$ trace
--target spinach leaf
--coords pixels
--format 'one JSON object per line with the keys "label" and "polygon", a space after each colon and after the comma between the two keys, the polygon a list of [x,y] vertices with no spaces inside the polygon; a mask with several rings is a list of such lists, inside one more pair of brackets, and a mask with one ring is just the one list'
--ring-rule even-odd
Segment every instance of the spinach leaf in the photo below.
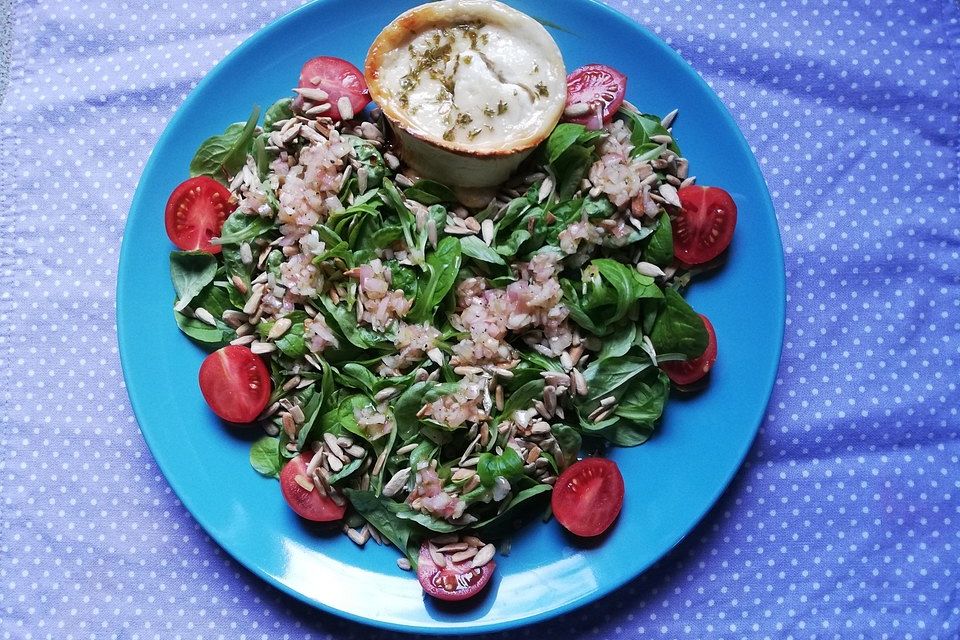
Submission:
{"label": "spinach leaf", "polygon": [[182,332],[195,341],[212,350],[225,346],[235,337],[235,333],[225,326],[221,327],[219,323],[216,327],[207,324],[201,321],[187,316],[178,311],[174,311],[175,319],[178,326]]}
{"label": "spinach leaf", "polygon": [[474,259],[484,262],[504,266],[507,264],[503,259],[496,251],[486,244],[478,236],[464,236],[460,238],[459,243],[463,254]]}
{"label": "spinach leaf", "polygon": [[515,412],[529,408],[535,399],[541,397],[545,386],[545,382],[543,378],[537,378],[524,384],[511,394],[505,401],[503,410],[495,422],[496,424],[505,419],[510,419]]}
{"label": "spinach leaf", "polygon": [[256,239],[270,230],[274,224],[272,220],[258,216],[252,216],[235,210],[227,219],[221,230],[219,240],[221,245],[236,245]]}
{"label": "spinach leaf", "polygon": [[403,229],[398,225],[389,225],[381,227],[371,234],[369,241],[373,248],[384,248],[403,238]]}
{"label": "spinach leaf", "polygon": [[645,374],[630,384],[628,391],[622,397],[615,414],[629,421],[636,423],[643,423],[653,425],[661,416],[669,393],[670,385],[669,378],[662,371],[655,369],[649,369]]}
{"label": "spinach leaf", "polygon": [[601,277],[611,284],[616,291],[617,297],[614,314],[606,319],[612,325],[625,317],[633,303],[642,298],[659,298],[663,296],[652,277],[643,275],[620,262],[610,259],[595,259],[591,263],[598,271]]}
{"label": "spinach leaf", "polygon": [[404,192],[405,197],[429,206],[429,205],[449,203],[457,203],[457,198],[453,191],[448,187],[438,182],[425,179],[420,179],[411,187],[407,188]]}
{"label": "spinach leaf", "polygon": [[439,243],[436,250],[427,256],[425,265],[427,278],[418,285],[416,300],[407,317],[414,322],[422,322],[432,317],[436,311],[439,304],[447,294],[453,286],[461,265],[461,244],[454,237],[445,237]]}
{"label": "spinach leaf", "polygon": [[292,98],[284,98],[277,101],[266,110],[264,117],[264,130],[268,131],[272,129],[274,124],[281,121],[289,119],[293,116],[292,103]]}
{"label": "spinach leaf", "polygon": [[619,356],[591,362],[583,373],[588,385],[588,395],[581,401],[581,405],[590,405],[609,395],[614,395],[617,390],[630,380],[652,366],[648,358],[644,358],[633,356]]}
{"label": "spinach leaf", "polygon": [[242,124],[238,123],[230,125],[223,134],[210,137],[202,143],[190,163],[190,173],[191,177],[202,175],[210,176],[222,182],[226,182],[229,177],[236,174],[245,164],[247,154],[250,150],[260,111],[258,107],[254,107],[246,123]]}
{"label": "spinach leaf", "polygon": [[696,358],[703,354],[708,342],[708,336],[702,320],[697,314],[675,290],[667,288],[665,292],[665,301],[652,327],[650,338],[657,353],[679,353],[691,358]]}
{"label": "spinach leaf", "polygon": [[668,214],[664,212],[660,217],[656,228],[652,234],[648,243],[642,254],[644,261],[663,267],[667,266],[672,262],[674,255],[672,232],[670,219]]}
{"label": "spinach leaf", "polygon": [[288,331],[280,338],[275,343],[280,351],[289,357],[294,358],[302,358],[308,351],[304,338],[305,328],[304,321],[294,323]]}
{"label": "spinach leaf", "polygon": [[361,465],[364,459],[355,459],[343,467],[340,471],[335,473],[329,478],[328,482],[333,485],[352,475]]}
{"label": "spinach leaf", "polygon": [[388,501],[385,504],[386,508],[402,520],[412,521],[429,530],[438,533],[448,533],[460,530],[465,525],[455,525],[434,516],[426,514],[413,510],[410,506],[405,503],[399,503]]}
{"label": "spinach leaf", "polygon": [[610,335],[605,337],[601,348],[596,357],[598,361],[608,358],[626,355],[632,347],[637,336],[637,327],[636,323],[628,321],[613,331]]}
{"label": "spinach leaf", "polygon": [[412,536],[415,542],[416,531],[413,524],[398,517],[385,507],[385,501],[381,501],[372,491],[362,491],[351,489],[345,489],[346,494],[353,508],[371,524],[376,528],[379,533],[409,557],[414,564],[416,560],[415,554],[411,555],[409,548]]}
{"label": "spinach leaf", "polygon": [[427,381],[415,383],[406,389],[398,398],[393,408],[394,419],[396,424],[396,429],[400,440],[406,442],[414,438],[420,430],[420,420],[416,415],[425,404],[436,400],[443,396],[456,392],[459,387],[457,383],[438,383]]}
{"label": "spinach leaf", "polygon": [[275,437],[265,437],[254,442],[250,449],[249,460],[252,467],[259,473],[268,477],[279,477],[282,466],[282,460],[279,454],[279,439]]}
{"label": "spinach leaf", "polygon": [[549,493],[552,489],[551,485],[541,484],[538,484],[522,490],[513,497],[501,513],[475,523],[472,527],[479,532],[492,532],[503,529],[508,525],[513,523],[517,516],[517,510],[520,506],[531,502],[539,496]]}
{"label": "spinach leaf", "polygon": [[385,162],[379,150],[371,143],[367,140],[356,136],[344,136],[349,142],[354,149],[357,161],[361,164],[361,168],[365,169],[367,173],[367,191],[376,190],[382,184],[386,171],[386,167]]}
{"label": "spinach leaf", "polygon": [[215,256],[206,252],[194,251],[187,252],[175,251],[170,253],[170,269],[172,282],[177,295],[178,301],[175,308],[178,312],[184,310],[204,288],[213,281],[217,270],[217,262]]}
{"label": "spinach leaf", "polygon": [[586,131],[586,127],[580,124],[568,123],[560,123],[553,131],[549,137],[546,144],[547,162],[551,164],[555,163],[571,146],[578,142],[578,140]]}
{"label": "spinach leaf", "polygon": [[551,426],[551,433],[556,440],[563,454],[563,465],[561,469],[571,465],[575,462],[582,444],[582,438],[579,432],[574,428],[562,423],[558,423]]}
{"label": "spinach leaf", "polygon": [[477,472],[484,487],[492,487],[497,477],[501,476],[510,481],[523,475],[523,466],[524,462],[520,455],[512,447],[506,447],[500,455],[485,453],[480,454],[477,466]]}
{"label": "spinach leaf", "polygon": [[359,364],[350,362],[341,367],[341,383],[354,387],[373,395],[373,390],[377,383],[377,379],[371,371],[365,367]]}
{"label": "spinach leaf", "polygon": [[361,349],[379,348],[385,344],[386,338],[369,328],[361,326],[357,323],[355,311],[350,310],[344,305],[335,305],[326,295],[320,298],[325,318],[331,327],[336,327],[348,342]]}
{"label": "spinach leaf", "polygon": [[520,228],[514,230],[508,238],[494,247],[495,251],[502,256],[510,258],[517,256],[521,246],[532,237],[530,233],[527,229]]}

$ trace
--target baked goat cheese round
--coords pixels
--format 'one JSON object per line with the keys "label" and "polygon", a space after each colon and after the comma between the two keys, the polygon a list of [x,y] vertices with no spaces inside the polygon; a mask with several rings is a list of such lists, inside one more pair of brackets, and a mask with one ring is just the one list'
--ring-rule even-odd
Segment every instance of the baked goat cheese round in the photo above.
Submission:
{"label": "baked goat cheese round", "polygon": [[369,50],[364,71],[371,94],[397,134],[405,160],[424,176],[455,186],[480,187],[501,183],[551,132],[562,115],[566,97],[566,71],[559,49],[544,27],[530,17],[499,2],[488,0],[442,0],[417,7],[400,15],[380,33]]}

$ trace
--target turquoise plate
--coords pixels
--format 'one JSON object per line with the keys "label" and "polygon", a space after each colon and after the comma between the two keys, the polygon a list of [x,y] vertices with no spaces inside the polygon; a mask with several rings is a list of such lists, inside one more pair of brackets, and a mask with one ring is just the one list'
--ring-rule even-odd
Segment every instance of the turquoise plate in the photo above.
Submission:
{"label": "turquoise plate", "polygon": [[688,297],[693,306],[711,318],[719,338],[719,359],[705,393],[671,399],[662,425],[650,443],[612,453],[626,478],[627,495],[620,519],[602,544],[582,547],[563,534],[557,524],[534,522],[514,538],[512,553],[498,562],[497,577],[483,596],[469,608],[440,608],[424,597],[414,576],[396,569],[394,550],[370,544],[359,550],[344,536],[320,535],[304,526],[285,505],[275,481],[259,477],[247,463],[249,439],[225,429],[206,407],[195,380],[204,353],[179,332],[170,311],[174,294],[168,274],[169,242],[164,232],[163,211],[169,192],[185,178],[193,152],[204,138],[247,116],[253,104],[267,105],[290,92],[304,60],[320,54],[337,55],[362,66],[368,45],[384,25],[414,3],[396,0],[362,3],[328,0],[306,5],[258,32],[213,69],[184,102],[159,140],[144,171],[129,214],[119,265],[117,317],[121,358],[130,398],[144,437],[167,480],[193,516],[220,545],[247,568],[279,588],[330,613],[386,628],[439,634],[502,630],[558,615],[599,598],[636,577],[680,541],[714,504],[741,464],[762,419],[776,375],[784,323],[785,288],[783,258],[774,212],[759,167],[734,121],[704,81],[668,46],[625,16],[589,1],[510,3],[546,23],[571,69],[592,61],[612,65],[629,76],[628,98],[645,111],[662,114],[681,109],[675,131],[699,183],[724,186],[739,204],[739,223],[727,264],[718,272],[693,284]]}

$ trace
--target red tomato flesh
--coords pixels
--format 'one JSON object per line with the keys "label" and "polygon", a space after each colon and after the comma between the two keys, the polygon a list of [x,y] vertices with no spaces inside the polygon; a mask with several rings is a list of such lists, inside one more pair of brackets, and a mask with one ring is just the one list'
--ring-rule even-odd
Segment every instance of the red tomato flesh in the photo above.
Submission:
{"label": "red tomato flesh", "polygon": [[737,219],[737,207],[730,195],[723,189],[716,187],[695,186],[683,187],[678,192],[682,207],[680,213],[672,219],[673,231],[674,253],[677,259],[688,266],[706,263],[720,255],[729,245],[732,239]]}
{"label": "red tomato flesh", "polygon": [[214,413],[224,420],[233,423],[249,423],[256,419],[266,406],[271,393],[271,381],[269,371],[261,359],[244,346],[231,345],[220,349],[206,357],[200,368],[199,381],[201,392]]}
{"label": "red tomato flesh", "polygon": [[562,526],[575,535],[583,537],[597,536],[607,530],[617,518],[622,506],[624,494],[624,485],[622,476],[617,466],[613,461],[602,458],[587,458],[574,464],[562,473],[555,484],[551,502],[553,513]]}
{"label": "red tomato flesh", "polygon": [[[336,57],[320,56],[307,61],[302,68],[299,78],[298,87],[318,88],[326,92],[331,109],[324,114],[336,121],[344,120],[337,103],[341,97],[348,97],[354,115],[359,114],[370,102],[369,92],[364,76],[359,69],[347,61]],[[303,104],[303,99],[298,95],[293,104],[298,110]]]}
{"label": "red tomato flesh", "polygon": [[718,349],[716,335],[712,325],[706,316],[700,315],[708,334],[708,344],[703,354],[694,360],[665,362],[660,366],[673,383],[679,386],[688,386],[698,381],[707,375],[717,358]]}
{"label": "red tomato flesh", "polygon": [[459,601],[467,599],[480,592],[490,580],[497,564],[492,560],[481,567],[473,568],[469,559],[459,563],[454,563],[446,556],[446,566],[442,568],[437,566],[434,562],[428,550],[428,543],[424,542],[420,550],[417,573],[418,579],[424,591],[429,595],[440,600],[451,601]]}
{"label": "red tomato flesh", "polygon": [[[342,519],[346,510],[346,504],[338,505],[315,486],[312,478],[308,478],[306,474],[307,468],[312,457],[312,452],[304,452],[286,463],[280,474],[280,483],[283,496],[290,507],[301,517],[308,520],[318,522],[328,522]],[[305,488],[300,482],[309,486],[313,486],[312,491]],[[297,476],[301,476],[301,481],[297,481]]]}
{"label": "red tomato flesh", "polygon": [[[623,102],[625,94],[627,78],[617,70],[602,64],[590,64],[574,70],[567,78],[567,108],[576,105],[587,105],[590,111],[582,116],[566,117],[566,121],[584,125],[591,129],[598,129],[611,121]],[[601,115],[600,120],[597,116],[598,111]]]}
{"label": "red tomato flesh", "polygon": [[210,238],[219,236],[224,222],[236,207],[228,189],[212,178],[205,176],[199,176],[189,179],[178,185],[168,200],[165,211],[165,224],[167,235],[176,246],[183,250],[199,250],[214,254],[221,252],[221,246],[210,244]]}

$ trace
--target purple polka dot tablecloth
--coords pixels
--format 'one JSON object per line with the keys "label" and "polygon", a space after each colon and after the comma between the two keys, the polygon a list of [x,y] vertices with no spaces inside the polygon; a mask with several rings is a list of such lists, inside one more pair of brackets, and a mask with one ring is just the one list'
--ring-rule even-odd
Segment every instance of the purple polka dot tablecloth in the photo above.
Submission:
{"label": "purple polka dot tablecloth", "polygon": [[[691,63],[719,95],[743,130],[765,174],[778,215],[786,259],[787,323],[780,370],[764,422],[744,466],[717,505],[691,535],[653,568],[615,594],[565,616],[503,637],[822,638],[954,639],[960,636],[960,395],[957,388],[960,354],[960,5],[954,0],[619,0],[608,3],[655,32]],[[259,28],[299,5],[292,0],[0,0],[0,537],[0,638],[351,638],[393,637],[316,611],[267,585],[236,563],[205,534],[172,493],[141,438],[124,389],[115,334],[114,295],[120,242],[131,197],[153,144],[187,93],[219,59]]]}

